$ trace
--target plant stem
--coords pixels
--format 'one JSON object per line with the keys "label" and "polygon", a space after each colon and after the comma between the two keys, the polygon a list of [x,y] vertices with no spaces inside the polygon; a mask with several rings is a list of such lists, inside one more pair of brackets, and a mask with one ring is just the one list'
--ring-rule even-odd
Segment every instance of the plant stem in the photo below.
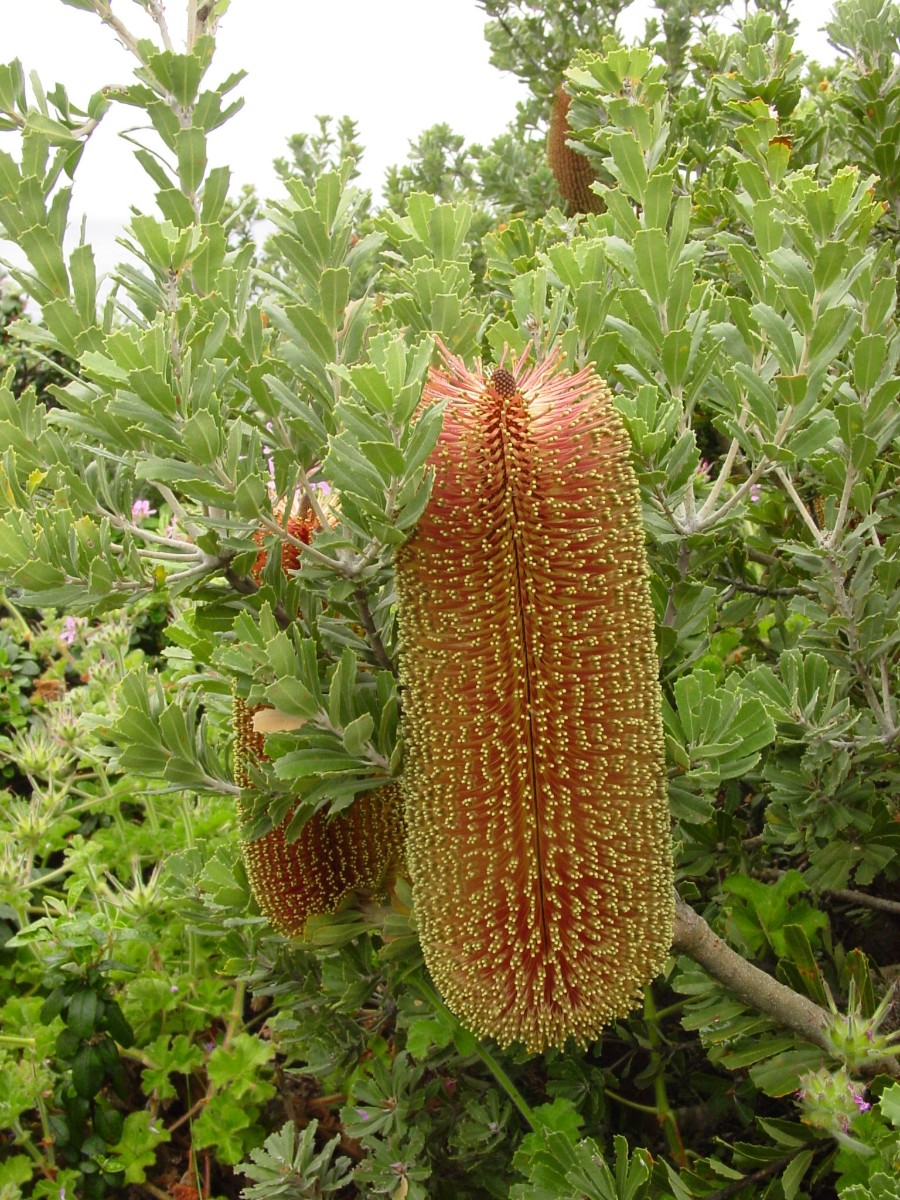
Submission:
{"label": "plant stem", "polygon": [[[675,927],[673,941],[674,949],[689,956],[738,998],[820,1048],[830,1060],[836,1056],[835,1045],[828,1036],[832,1021],[831,1014],[814,1002],[787,987],[739,955],[714,933],[708,924],[676,895]],[[889,1056],[859,1065],[861,1073],[868,1075],[884,1073],[900,1079],[900,1066]]]}
{"label": "plant stem", "polygon": [[658,1110],[656,1106],[643,1104],[629,1099],[607,1087],[603,1089],[605,1096],[613,1100],[617,1103],[632,1110],[656,1117],[658,1116]]}
{"label": "plant stem", "polygon": [[900,902],[894,901],[881,897],[850,889],[842,889],[829,893],[839,899],[852,904],[871,908],[890,913],[896,916],[900,914]]}
{"label": "plant stem", "polygon": [[665,1082],[665,1065],[662,1052],[663,1039],[651,986],[644,988],[644,1018],[651,1049],[651,1060],[654,1074],[653,1081],[656,1104],[655,1115],[664,1133],[670,1152],[677,1163],[681,1166],[686,1165],[685,1149],[674,1113],[669,1102]]}
{"label": "plant stem", "polygon": [[[536,1129],[539,1123],[533,1112],[505,1070],[489,1050],[473,1035],[469,1034],[472,1039],[474,1053],[478,1056],[494,1077],[496,1081],[506,1093],[532,1130]],[[422,979],[413,979],[410,981],[423,998],[449,1022],[464,1033],[468,1034],[455,1015],[448,1009],[432,986]]]}
{"label": "plant stem", "polygon": [[361,623],[366,633],[367,639],[378,663],[382,668],[389,671],[396,677],[398,673],[397,667],[388,654],[374,621],[368,601],[368,597],[364,588],[360,585],[355,588],[353,593]]}
{"label": "plant stem", "polygon": [[21,629],[23,638],[27,644],[30,643],[32,636],[32,631],[26,620],[20,611],[8,597],[5,591],[0,588],[0,605],[6,608],[19,625]]}

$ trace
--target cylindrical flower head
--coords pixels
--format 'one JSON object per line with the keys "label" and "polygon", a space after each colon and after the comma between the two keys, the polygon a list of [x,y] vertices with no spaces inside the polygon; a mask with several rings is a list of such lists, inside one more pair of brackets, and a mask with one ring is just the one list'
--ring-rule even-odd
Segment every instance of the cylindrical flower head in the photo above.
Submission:
{"label": "cylindrical flower head", "polygon": [[671,944],[673,917],[672,863],[656,653],[638,488],[630,460],[630,445],[607,388],[589,369],[572,376],[558,372],[558,360],[481,377],[448,355],[446,372],[432,372],[423,402],[446,400],[442,432],[431,461],[436,476],[429,504],[397,561],[406,755],[403,779],[407,833],[406,855],[425,962],[450,1008],[476,1033],[536,1050],[589,1039],[639,1001],[643,986],[661,970]]}
{"label": "cylindrical flower head", "polygon": [[[338,911],[354,894],[373,895],[383,893],[394,879],[402,852],[403,830],[400,792],[394,783],[361,794],[348,809],[331,817],[320,810],[307,821],[296,840],[288,842],[285,834],[293,812],[277,827],[263,837],[241,843],[249,884],[259,907],[275,929],[288,936],[302,936],[309,917]],[[235,780],[243,788],[251,787],[248,763],[265,761],[263,734],[254,729],[253,718],[258,709],[249,709],[240,697],[234,696]]]}
{"label": "cylindrical flower head", "polygon": [[600,213],[606,210],[604,200],[590,187],[597,177],[589,160],[566,143],[571,131],[568,116],[571,99],[561,84],[555,92],[551,113],[547,145],[548,162],[570,216],[579,213]]}

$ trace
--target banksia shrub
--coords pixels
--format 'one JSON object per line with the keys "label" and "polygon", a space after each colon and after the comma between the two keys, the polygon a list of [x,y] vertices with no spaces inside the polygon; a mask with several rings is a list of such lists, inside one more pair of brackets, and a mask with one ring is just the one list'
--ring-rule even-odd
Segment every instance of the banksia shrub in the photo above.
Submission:
{"label": "banksia shrub", "polygon": [[569,216],[578,213],[599,213],[606,209],[601,197],[590,188],[597,177],[588,159],[571,148],[567,143],[570,132],[568,117],[570,97],[561,84],[556,90],[552,106],[547,147],[548,162],[555,178],[561,195],[566,202]]}
{"label": "banksia shrub", "polygon": [[471,1029],[506,1044],[519,1040],[535,1052],[573,1037],[583,1042],[632,1009],[646,983],[661,970],[671,943],[673,915],[672,866],[656,656],[639,499],[628,440],[606,387],[589,369],[572,376],[559,372],[557,360],[482,377],[448,355],[446,372],[433,372],[423,402],[446,401],[442,433],[431,459],[435,474],[432,496],[413,536],[398,554],[397,585],[403,650],[401,681],[404,688],[406,857],[426,964],[449,1006]]}
{"label": "banksia shrub", "polygon": [[[350,807],[330,818],[323,810],[315,813],[303,827],[297,839],[289,842],[285,833],[294,811],[277,827],[259,839],[243,841],[242,849],[249,882],[260,909],[275,929],[288,936],[302,936],[309,917],[338,911],[355,893],[373,895],[384,891],[391,881],[399,862],[402,844],[401,802],[398,785],[390,784],[358,796]],[[243,789],[252,786],[249,765],[265,760],[264,738],[257,715],[271,713],[275,710],[249,708],[240,697],[234,696],[235,780]]]}

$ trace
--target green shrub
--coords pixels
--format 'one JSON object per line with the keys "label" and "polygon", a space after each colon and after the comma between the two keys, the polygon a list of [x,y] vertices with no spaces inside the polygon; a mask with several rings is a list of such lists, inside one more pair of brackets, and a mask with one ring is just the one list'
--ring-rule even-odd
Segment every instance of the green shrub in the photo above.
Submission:
{"label": "green shrub", "polygon": [[[664,6],[645,47],[622,47],[613,34],[620,5],[487,4],[494,55],[532,82],[535,99],[505,140],[469,151],[443,126],[424,135],[380,211],[352,182],[357,151],[351,126],[338,127],[347,161],[334,165],[331,135],[295,143],[262,255],[247,236],[248,206],[229,201],[229,169],[208,164],[239,79],[208,85],[222,0],[190,11],[184,52],[135,41],[135,81],[72,103],[61,88],[28,94],[20,64],[0,68],[0,121],[20,153],[0,152],[0,225],[30,263],[10,273],[42,314],[9,329],[27,349],[71,364],[43,395],[10,369],[0,393],[0,579],[15,610],[44,614],[50,642],[72,631],[88,678],[36,715],[23,705],[29,646],[8,627],[4,760],[12,766],[0,863],[5,942],[0,1045],[7,1077],[0,1187],[8,1196],[103,1195],[190,1172],[199,1189],[236,1195],[233,1166],[249,1158],[247,1196],[355,1195],[645,1198],[882,1197],[895,1185],[900,1115],[891,977],[897,896],[900,597],[900,337],[896,323],[898,7],[884,0],[840,0],[828,31],[842,55],[834,68],[809,67],[795,51],[785,5],[761,4],[728,36],[710,27],[719,6]],[[563,351],[571,367],[591,365],[608,380],[634,448],[650,561],[680,900],[673,957],[637,1012],[589,1045],[532,1056],[476,1040],[442,1004],[420,960],[410,888],[401,877],[388,898],[311,920],[301,943],[274,936],[255,912],[241,864],[239,803],[253,837],[339,809],[402,771],[392,562],[428,502],[437,420],[412,422],[437,339],[469,362]],[[157,187],[155,212],[134,214],[125,235],[137,262],[119,267],[104,299],[89,246],[62,247],[70,182],[89,132],[114,102],[137,108],[157,139],[136,156]],[[543,207],[553,192],[534,131],[565,66],[572,143],[592,163],[606,211],[581,218]],[[296,719],[269,733],[249,789],[235,786],[231,762],[231,695]],[[166,630],[160,661],[133,645],[140,612]],[[295,507],[318,525],[312,545],[291,530]],[[107,0],[62,0],[110,20]],[[43,668],[69,684],[59,652]]]}

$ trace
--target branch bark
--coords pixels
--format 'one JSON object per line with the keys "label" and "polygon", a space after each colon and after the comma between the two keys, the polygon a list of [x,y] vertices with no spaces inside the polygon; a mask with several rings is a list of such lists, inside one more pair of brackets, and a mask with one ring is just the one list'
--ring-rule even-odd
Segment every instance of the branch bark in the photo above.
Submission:
{"label": "branch bark", "polygon": [[[710,926],[679,897],[676,901],[676,910],[673,943],[674,949],[689,956],[732,993],[753,1008],[793,1031],[822,1050],[830,1058],[836,1058],[835,1046],[828,1034],[832,1021],[831,1014],[812,1001],[784,985],[739,955],[714,933]],[[862,1064],[859,1069],[861,1074],[887,1073],[895,1078],[900,1077],[900,1068],[894,1058],[885,1058]]]}
{"label": "branch bark", "polygon": [[886,912],[895,916],[900,915],[900,902],[892,900],[851,889],[843,889],[829,893],[836,898],[849,903]]}
{"label": "branch bark", "polygon": [[367,594],[362,586],[357,586],[354,591],[354,598],[360,620],[363,626],[370,646],[379,665],[390,672],[396,677],[398,673],[397,668],[387,652],[376,626],[369,606]]}

